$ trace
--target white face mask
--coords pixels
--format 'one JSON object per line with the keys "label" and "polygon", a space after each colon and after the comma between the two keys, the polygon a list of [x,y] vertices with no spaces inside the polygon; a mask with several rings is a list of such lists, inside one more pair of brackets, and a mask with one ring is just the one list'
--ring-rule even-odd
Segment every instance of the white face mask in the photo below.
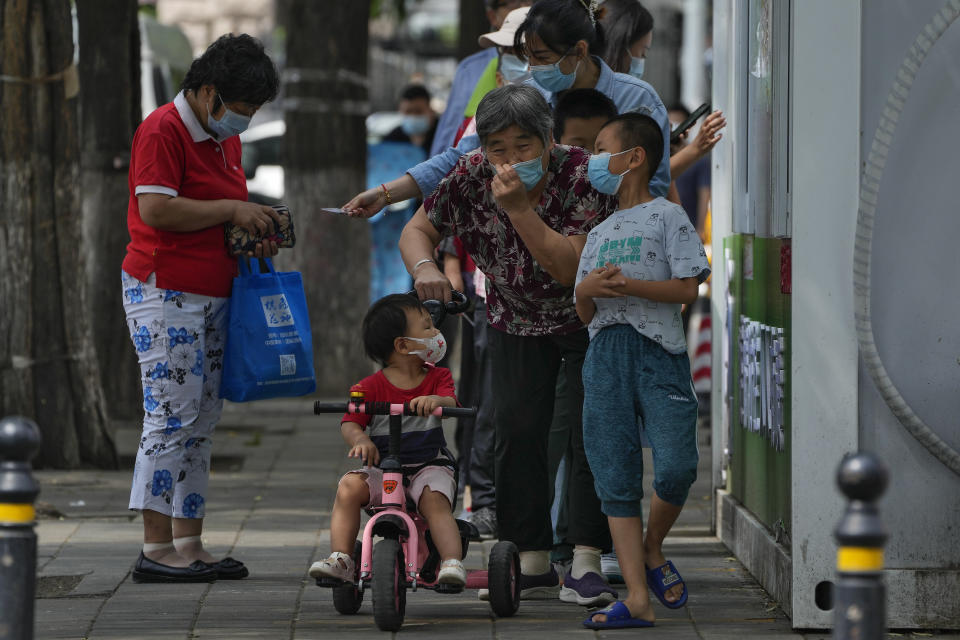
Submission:
{"label": "white face mask", "polygon": [[409,353],[417,356],[426,362],[431,364],[435,364],[442,359],[446,352],[446,342],[443,335],[438,331],[436,335],[428,338],[403,337],[407,340],[415,341],[424,345],[425,348],[420,350],[411,350]]}

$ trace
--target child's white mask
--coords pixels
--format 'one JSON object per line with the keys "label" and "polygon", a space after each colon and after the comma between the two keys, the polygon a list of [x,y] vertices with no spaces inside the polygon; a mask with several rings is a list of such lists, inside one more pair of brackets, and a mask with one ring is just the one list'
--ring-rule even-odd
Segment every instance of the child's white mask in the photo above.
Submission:
{"label": "child's white mask", "polygon": [[446,342],[442,333],[438,331],[436,335],[428,338],[423,338],[403,337],[407,340],[415,341],[424,345],[425,349],[409,351],[411,354],[416,355],[426,362],[431,364],[435,364],[442,359],[446,352]]}

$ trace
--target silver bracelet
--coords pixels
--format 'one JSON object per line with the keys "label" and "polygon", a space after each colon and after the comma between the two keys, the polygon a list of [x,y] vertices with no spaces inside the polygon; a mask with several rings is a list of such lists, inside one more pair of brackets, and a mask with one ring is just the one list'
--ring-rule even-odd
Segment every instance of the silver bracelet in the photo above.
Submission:
{"label": "silver bracelet", "polygon": [[412,275],[416,271],[419,266],[426,263],[430,263],[434,262],[433,258],[424,258],[415,263],[412,268],[410,272]]}

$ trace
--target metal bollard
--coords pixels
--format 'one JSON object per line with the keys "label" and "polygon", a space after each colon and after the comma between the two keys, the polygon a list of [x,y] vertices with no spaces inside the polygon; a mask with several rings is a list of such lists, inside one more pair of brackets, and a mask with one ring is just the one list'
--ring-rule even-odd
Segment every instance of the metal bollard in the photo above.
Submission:
{"label": "metal bollard", "polygon": [[880,518],[875,502],[884,492],[888,483],[888,471],[879,459],[869,453],[859,453],[843,458],[836,478],[840,489],[849,501],[845,512],[834,532],[838,545],[833,638],[845,640],[880,640],[885,636],[886,622],[885,589],[882,576],[884,564],[883,546],[887,538],[887,533]]}
{"label": "metal bollard", "polygon": [[39,492],[39,487],[32,475],[30,461],[39,449],[41,440],[40,430],[34,422],[24,417],[14,416],[0,420],[0,640],[28,640],[33,638],[34,626],[34,605],[36,574],[37,537],[34,529],[35,523],[34,501]]}

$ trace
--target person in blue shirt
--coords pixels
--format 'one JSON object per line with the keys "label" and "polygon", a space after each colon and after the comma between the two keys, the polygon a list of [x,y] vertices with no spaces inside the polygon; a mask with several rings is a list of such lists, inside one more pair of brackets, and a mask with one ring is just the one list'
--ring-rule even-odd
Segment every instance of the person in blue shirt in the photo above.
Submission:
{"label": "person in blue shirt", "polygon": [[[663,103],[651,85],[630,75],[615,72],[599,57],[604,45],[604,32],[588,0],[538,0],[532,7],[515,35],[515,54],[528,62],[532,78],[527,82],[540,90],[553,109],[561,94],[568,89],[594,88],[611,99],[620,113],[635,111],[653,117],[661,127],[665,146],[669,145],[669,120]],[[481,146],[476,135],[463,137],[459,144],[410,169],[401,177],[355,196],[343,208],[355,216],[370,217],[390,202],[430,194],[462,155]],[[667,196],[670,184],[670,158],[665,155],[651,179],[650,192],[657,196]]]}
{"label": "person in blue shirt", "polygon": [[[455,144],[455,139],[462,122],[465,110],[478,82],[491,62],[497,58],[497,50],[493,48],[484,48],[479,51],[466,57],[459,63],[455,72],[451,89],[444,112],[439,121],[432,145],[428,152],[430,156],[436,155]],[[499,30],[506,16],[514,9],[531,5],[530,0],[485,0],[487,18],[494,31]]]}
{"label": "person in blue shirt", "polygon": [[600,21],[606,31],[606,38],[603,58],[614,71],[629,74],[639,79],[643,77],[647,53],[652,45],[654,22],[653,15],[637,0],[604,0],[604,13]]}

